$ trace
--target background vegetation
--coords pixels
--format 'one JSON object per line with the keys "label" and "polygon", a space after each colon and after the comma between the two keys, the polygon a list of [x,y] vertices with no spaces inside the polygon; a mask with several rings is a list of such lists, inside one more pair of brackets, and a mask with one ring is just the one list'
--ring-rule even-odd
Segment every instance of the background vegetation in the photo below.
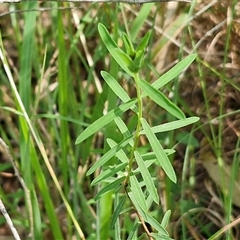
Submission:
{"label": "background vegetation", "polygon": [[[179,107],[187,117],[198,116],[200,121],[185,128],[156,134],[164,149],[175,149],[175,153],[169,156],[177,176],[177,184],[170,181],[159,166],[151,165],[149,168],[160,198],[160,204],[151,206],[151,215],[167,228],[170,237],[176,239],[239,239],[240,178],[238,173],[239,161],[239,80],[240,58],[239,52],[240,18],[240,5],[237,0],[213,1],[202,0],[191,4],[178,2],[137,5],[117,4],[85,3],[79,4],[47,2],[35,2],[15,4],[1,4],[0,11],[1,50],[5,53],[6,59],[1,62],[0,75],[0,137],[9,147],[8,152],[3,143],[0,148],[1,198],[18,232],[22,239],[149,239],[146,229],[154,231],[152,224],[139,224],[139,219],[130,203],[120,201],[125,192],[121,192],[120,198],[112,198],[112,192],[106,194],[96,203],[94,199],[100,189],[100,183],[93,187],[91,183],[100,173],[99,169],[92,175],[85,174],[100,157],[109,150],[106,138],[121,142],[120,134],[115,124],[111,123],[79,144],[75,144],[78,137],[90,124],[120,104],[119,98],[104,81],[100,72],[104,70],[111,74],[125,90],[130,98],[136,97],[136,91],[132,78],[121,69],[111,56],[99,35],[98,22],[106,27],[121,49],[124,49],[123,33],[127,34],[136,48],[148,30],[151,34],[145,54],[145,61],[138,74],[148,82],[152,83],[179,62],[192,54],[196,54],[196,60],[163,88],[160,91]],[[154,126],[170,122],[176,119],[147,98],[143,103],[143,115],[150,125]],[[112,212],[120,203],[125,204],[116,223],[118,227],[111,227]],[[134,116],[128,110],[122,118],[132,132],[136,127]],[[2,215],[0,221],[0,235],[5,238],[13,236]],[[139,152],[143,154],[149,151],[148,139],[141,137],[139,143]],[[113,158],[108,164],[113,167],[117,160]],[[18,172],[17,177],[14,171],[14,163]],[[167,211],[171,210],[170,218]]]}

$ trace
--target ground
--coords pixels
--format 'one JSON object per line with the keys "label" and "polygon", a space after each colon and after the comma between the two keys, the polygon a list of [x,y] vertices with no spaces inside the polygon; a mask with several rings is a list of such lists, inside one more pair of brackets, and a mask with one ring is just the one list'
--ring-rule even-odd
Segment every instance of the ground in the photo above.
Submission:
{"label": "ground", "polygon": [[[174,83],[162,91],[171,99],[175,101],[187,116],[197,116],[201,118],[198,124],[177,131],[171,136],[166,137],[163,145],[170,141],[172,146],[176,144],[176,153],[173,158],[173,165],[178,177],[178,185],[173,189],[175,206],[163,206],[173,208],[173,215],[168,229],[174,239],[207,239],[220,229],[224,232],[231,228],[230,239],[240,239],[240,230],[237,218],[240,214],[239,201],[233,199],[233,208],[230,209],[220,183],[211,174],[228,174],[224,169],[222,173],[218,166],[222,160],[226,167],[233,166],[237,170],[239,165],[240,89],[240,4],[236,1],[211,1],[203,0],[192,5],[185,3],[160,3],[153,5],[147,20],[143,23],[140,34],[144,34],[148,30],[154,28],[154,33],[147,54],[147,63],[155,69],[151,72],[146,70],[142,75],[152,81],[168,70],[182,58],[194,53],[199,57],[185,70]],[[64,5],[65,9],[61,10],[64,17],[66,55],[69,59],[72,89],[76,101],[85,101],[85,113],[81,112],[81,108],[76,112],[83,114],[85,119],[90,119],[95,104],[103,83],[100,75],[100,71],[107,68],[110,61],[105,49],[101,48],[100,40],[97,34],[97,25],[98,19],[107,23],[110,30],[114,23],[113,18],[115,9],[113,5],[84,3],[80,5]],[[55,5],[41,2],[38,7],[39,11],[34,47],[36,59],[33,63],[32,78],[32,96],[38,96],[40,102],[36,112],[40,114],[46,112],[46,106],[51,105],[51,112],[58,114],[60,110],[57,103],[51,104],[56,98],[54,94],[59,62],[55,27],[56,15]],[[19,84],[18,80],[21,63],[20,59],[24,27],[22,5],[1,4],[0,9],[0,26],[3,43],[15,82]],[[10,147],[10,151],[13,157],[20,166],[19,122],[17,114],[1,107],[16,108],[12,92],[1,64],[0,103],[1,138],[5,140]],[[1,171],[1,192],[11,204],[7,205],[11,210],[16,220],[24,207],[25,201],[21,190],[15,203],[14,199],[21,186],[12,168],[4,164],[9,163],[9,157],[4,149],[0,147],[0,156],[3,167]],[[57,139],[50,139],[54,131],[60,131],[58,123],[50,130],[46,119],[38,118],[38,125],[50,159],[56,171],[61,171],[57,165],[57,159],[61,156],[62,150],[57,149]],[[142,7],[137,5],[123,5],[122,10],[118,12],[119,28],[124,31],[131,29],[131,24]],[[167,117],[160,117],[154,105],[146,107],[146,112],[154,125],[160,121],[168,121]],[[120,74],[120,81],[131,96],[135,94],[128,79],[124,74]],[[40,72],[36,69],[41,66],[45,48],[47,43],[46,65],[43,73],[41,89],[39,87]],[[76,16],[83,22],[84,34],[79,34],[81,41],[77,36]],[[0,236],[8,236],[12,235],[1,218]],[[89,178],[83,186],[87,199],[92,197],[93,192],[89,187]],[[88,81],[92,59],[94,63],[94,73],[95,84]],[[240,184],[238,175],[234,181],[233,195],[238,194]],[[69,126],[71,139],[76,139],[77,135],[73,126]],[[97,137],[93,145],[98,147],[102,145],[101,137]],[[87,163],[79,166],[78,171],[86,173]],[[18,228],[22,237],[27,237],[24,228]],[[193,139],[184,138],[190,132]],[[160,193],[164,196],[164,189],[159,189]],[[47,93],[52,96],[52,100],[48,99]],[[77,8],[68,10],[68,6]],[[119,37],[119,45],[123,44]],[[85,60],[80,58],[81,53]],[[81,84],[77,81],[81,78]],[[88,89],[85,93],[82,89]],[[45,236],[49,236],[46,230]],[[16,10],[21,12],[12,13]],[[55,198],[59,201],[57,194]]]}

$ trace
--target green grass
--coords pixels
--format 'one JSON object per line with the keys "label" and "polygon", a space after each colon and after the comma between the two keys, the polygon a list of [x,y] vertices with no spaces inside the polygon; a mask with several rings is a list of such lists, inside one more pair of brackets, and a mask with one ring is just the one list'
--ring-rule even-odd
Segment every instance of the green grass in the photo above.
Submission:
{"label": "green grass", "polygon": [[[194,5],[183,4],[163,35],[159,35],[159,28],[164,22],[164,11],[168,11],[167,4],[145,4],[141,6],[135,6],[120,4],[82,4],[80,8],[56,10],[57,7],[69,7],[68,3],[42,3],[32,2],[10,5],[12,9],[27,10],[27,12],[0,16],[6,26],[1,25],[1,57],[3,66],[0,70],[0,136],[9,147],[9,151],[20,173],[16,180],[20,185],[12,187],[13,192],[8,193],[5,185],[0,188],[1,198],[18,232],[22,239],[118,239],[192,239],[193,232],[210,239],[216,239],[220,235],[228,239],[235,239],[230,225],[226,231],[223,226],[218,227],[208,219],[203,217],[207,207],[204,203],[204,196],[198,196],[196,201],[188,191],[195,193],[194,188],[199,186],[197,172],[198,164],[196,150],[199,150],[201,135],[212,141],[218,165],[223,161],[223,141],[222,134],[225,130],[225,120],[231,115],[226,113],[224,104],[226,100],[225,90],[229,85],[239,92],[238,85],[227,76],[228,55],[230,50],[232,24],[227,29],[222,70],[204,60],[196,47],[195,27],[187,24],[194,11]],[[206,122],[199,121],[190,102],[186,102],[182,99],[180,81],[182,72],[187,79],[198,78],[204,101],[203,110],[206,114]],[[222,217],[226,225],[232,222],[231,216],[234,215],[231,198],[222,194]],[[236,141],[229,195],[234,194],[234,182],[237,174],[239,141]],[[207,73],[211,74],[212,78],[219,78],[220,85],[219,92],[209,96],[208,90]],[[219,96],[218,112],[212,115],[212,98]],[[168,45],[176,35],[180,40],[172,52]],[[11,166],[6,161],[1,163],[1,172],[5,172]],[[166,57],[165,61],[169,66],[162,65],[159,70],[159,60]],[[33,11],[41,6],[53,9],[46,11]],[[192,63],[197,76],[187,70]],[[194,55],[186,51],[186,44],[189,50],[190,42]],[[236,1],[231,6],[234,19]],[[179,159],[179,146],[184,155]],[[231,117],[238,114],[237,110],[232,112]],[[218,122],[218,126],[214,125],[214,117]],[[178,31],[182,28],[183,35]],[[161,70],[165,68],[171,71]],[[2,224],[4,219],[0,218]]]}

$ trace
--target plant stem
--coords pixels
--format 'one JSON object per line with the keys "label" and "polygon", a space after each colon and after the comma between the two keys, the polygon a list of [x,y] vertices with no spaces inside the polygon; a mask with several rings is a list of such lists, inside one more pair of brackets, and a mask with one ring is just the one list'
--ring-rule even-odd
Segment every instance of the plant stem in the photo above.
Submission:
{"label": "plant stem", "polygon": [[129,180],[132,169],[132,167],[134,159],[134,152],[138,146],[140,133],[141,127],[142,109],[142,103],[141,90],[139,84],[140,79],[138,73],[137,73],[133,76],[134,78],[137,95],[138,103],[138,117],[136,130],[134,138],[134,144],[131,153],[129,161],[128,169],[127,174],[127,176],[124,183],[126,187],[128,184]]}

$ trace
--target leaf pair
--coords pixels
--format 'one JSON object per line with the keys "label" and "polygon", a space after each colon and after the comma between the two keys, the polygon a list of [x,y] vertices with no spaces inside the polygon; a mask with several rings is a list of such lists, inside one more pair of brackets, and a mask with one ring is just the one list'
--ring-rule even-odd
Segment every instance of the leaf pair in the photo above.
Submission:
{"label": "leaf pair", "polygon": [[126,53],[121,49],[120,49],[116,43],[111,37],[108,31],[104,25],[100,23],[98,25],[98,30],[101,38],[108,50],[111,55],[121,67],[125,72],[132,76],[137,72],[139,71],[143,64],[144,55],[146,46],[147,46],[150,36],[150,32],[147,33],[142,39],[139,45],[135,50],[132,43],[129,38],[126,34],[123,34],[123,40],[126,51]]}

